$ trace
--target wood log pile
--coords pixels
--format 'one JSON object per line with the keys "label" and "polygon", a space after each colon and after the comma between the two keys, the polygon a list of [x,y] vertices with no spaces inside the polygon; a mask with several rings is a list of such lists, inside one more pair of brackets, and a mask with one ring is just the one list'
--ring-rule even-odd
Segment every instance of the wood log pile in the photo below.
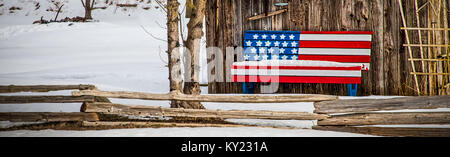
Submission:
{"label": "wood log pile", "polygon": [[[436,125],[450,124],[450,112],[442,112],[434,111],[420,112],[421,109],[427,109],[450,108],[450,96],[432,96],[410,97],[403,97],[388,99],[356,99],[315,102],[314,105],[315,109],[314,113],[323,114],[331,114],[329,118],[317,121],[318,126],[314,126],[313,129],[367,134],[383,136],[406,136],[433,137],[450,136],[450,128],[442,128]],[[420,125],[428,125],[433,124],[435,127],[420,127]],[[417,108],[419,111],[409,112]],[[383,127],[378,126],[383,124]],[[398,110],[404,110],[399,112]]]}
{"label": "wood log pile", "polygon": [[33,24],[46,24],[55,22],[59,23],[60,22],[89,22],[83,17],[77,16],[75,17],[66,17],[59,20],[46,20],[42,18],[33,22]]}

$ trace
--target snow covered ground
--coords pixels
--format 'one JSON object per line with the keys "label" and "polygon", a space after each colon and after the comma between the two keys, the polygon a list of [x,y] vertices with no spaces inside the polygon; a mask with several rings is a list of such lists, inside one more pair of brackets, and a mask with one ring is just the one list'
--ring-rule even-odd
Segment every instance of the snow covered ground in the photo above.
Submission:
{"label": "snow covered ground", "polygon": [[[98,22],[82,23],[55,23],[44,25],[36,25],[30,24],[42,16],[46,19],[54,18],[54,12],[44,11],[53,6],[46,0],[22,0],[18,1],[0,0],[0,31],[0,85],[61,84],[93,84],[102,90],[117,90],[162,93],[168,92],[168,73],[166,65],[167,57],[164,52],[167,46],[165,42],[156,39],[145,33],[142,27],[158,38],[166,39],[165,20],[165,15],[161,9],[156,9],[156,3],[139,4],[137,8],[125,10],[111,6],[104,10],[95,10],[92,15]],[[0,132],[0,136],[244,136],[366,136],[358,134],[311,130],[311,126],[315,124],[315,121],[305,121],[287,120],[283,121],[267,120],[231,119],[228,121],[244,124],[255,124],[265,126],[286,126],[298,129],[255,128],[251,127],[237,128],[164,128],[124,129],[93,131],[71,131],[51,130],[33,131],[25,130]],[[249,104],[203,103],[207,109],[222,109],[291,111],[310,112],[314,110],[312,103]],[[81,104],[72,103],[70,104],[0,104],[0,112],[78,112]],[[71,17],[84,15],[80,1],[70,1],[65,1],[60,17]],[[169,107],[169,103],[165,101],[151,101],[116,99],[110,99],[114,102],[128,104],[147,105]],[[29,95],[33,94],[70,95],[70,91],[58,91],[46,93],[30,93],[26,92],[1,95]],[[9,11],[12,6],[21,7],[21,10]],[[0,126],[7,127],[12,123],[0,122]],[[141,8],[145,6],[150,6],[149,11]],[[36,10],[37,2],[41,6]],[[208,92],[203,87],[203,93]]]}

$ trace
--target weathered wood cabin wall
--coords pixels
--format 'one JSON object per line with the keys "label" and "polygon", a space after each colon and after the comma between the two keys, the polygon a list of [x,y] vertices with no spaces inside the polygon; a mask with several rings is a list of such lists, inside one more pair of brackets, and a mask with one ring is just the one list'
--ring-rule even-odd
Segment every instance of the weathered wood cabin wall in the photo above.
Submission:
{"label": "weathered wood cabin wall", "polygon": [[[234,56],[231,51],[226,51],[226,47],[237,47],[242,46],[243,34],[245,30],[292,30],[315,31],[373,31],[371,58],[371,70],[362,72],[362,83],[358,88],[358,95],[418,95],[414,92],[415,84],[411,73],[411,65],[408,59],[409,55],[403,46],[405,35],[400,29],[402,24],[398,1],[394,0],[208,0],[206,12],[206,31],[207,47],[219,47],[223,51],[223,56],[212,56],[216,57],[223,57],[223,63],[224,71],[223,75],[215,75],[224,79],[230,75],[230,70],[226,68],[230,63],[225,61],[227,57],[235,57],[235,61],[240,61],[242,57]],[[346,85],[338,84],[280,84],[278,93],[304,93],[346,95]],[[211,81],[208,85],[208,93],[242,93],[242,83],[237,83]],[[406,0],[403,5],[407,19],[408,25],[415,25],[414,0]],[[288,8],[287,12],[274,16],[248,22],[247,17],[278,10]],[[288,6],[280,7],[273,5],[280,2],[290,3]],[[420,20],[427,22],[426,13]],[[213,74],[215,69],[208,68],[208,72]],[[418,43],[418,39],[412,38],[412,43]],[[415,58],[419,57],[418,52],[414,52]],[[427,0],[419,0],[420,5]],[[260,91],[257,85],[256,92]],[[416,64],[417,68],[421,64]]]}

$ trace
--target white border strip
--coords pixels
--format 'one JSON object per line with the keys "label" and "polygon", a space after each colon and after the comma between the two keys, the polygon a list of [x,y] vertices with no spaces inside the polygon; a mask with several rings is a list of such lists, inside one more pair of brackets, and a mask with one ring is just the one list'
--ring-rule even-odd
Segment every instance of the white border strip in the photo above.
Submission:
{"label": "white border strip", "polygon": [[309,41],[371,41],[372,35],[362,34],[301,34],[300,37],[300,41],[304,40]]}
{"label": "white border strip", "polygon": [[351,70],[291,70],[271,69],[270,70],[264,69],[232,69],[231,74],[234,75],[251,75],[256,76],[254,75],[265,76],[319,76],[340,77],[361,77],[361,71],[357,70],[349,71]]}
{"label": "white border strip", "polygon": [[366,56],[366,55],[370,56],[371,52],[371,49],[351,49],[333,48],[299,48],[299,54],[310,55],[353,55]]}
{"label": "white border strip", "polygon": [[[344,63],[340,62],[343,64],[345,64],[349,66],[361,66],[361,69],[364,71],[367,66],[368,70],[370,70],[370,63]],[[364,69],[363,67],[364,64]]]}

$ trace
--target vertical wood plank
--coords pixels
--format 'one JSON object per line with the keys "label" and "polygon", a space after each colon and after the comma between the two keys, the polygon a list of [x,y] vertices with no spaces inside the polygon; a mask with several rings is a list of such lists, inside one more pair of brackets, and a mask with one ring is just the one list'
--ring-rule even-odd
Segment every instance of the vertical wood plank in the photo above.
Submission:
{"label": "vertical wood plank", "polygon": [[[215,33],[215,29],[216,5],[216,0],[208,0],[206,6],[205,24],[206,28],[206,46],[209,47],[214,47],[215,45],[215,37],[216,31]],[[207,63],[208,83],[208,93],[215,93],[216,89],[215,87],[215,83],[212,81],[216,78],[213,78],[213,74],[215,74],[213,67],[210,63],[213,61],[213,56],[212,52],[208,51],[206,52],[208,56],[212,56],[211,58],[207,59]]]}
{"label": "vertical wood plank", "polygon": [[371,11],[368,16],[369,20],[370,20],[369,25],[370,25],[369,29],[374,31],[372,42],[372,50],[374,54],[371,58],[371,64],[372,62],[370,73],[372,73],[374,89],[372,94],[381,95],[385,95],[384,90],[385,86],[384,81],[384,60],[383,35],[384,31],[383,23],[384,19],[383,10],[383,1],[370,1],[369,3]]}
{"label": "vertical wood plank", "polygon": [[384,15],[383,26],[384,32],[383,36],[384,42],[383,41],[384,48],[383,46],[384,60],[384,78],[385,86],[384,91],[386,95],[400,95],[401,82],[400,77],[401,75],[400,70],[401,70],[399,57],[400,53],[401,45],[402,43],[400,37],[400,29],[399,29],[401,25],[400,21],[398,17],[400,16],[398,3],[394,1],[384,1]]}

